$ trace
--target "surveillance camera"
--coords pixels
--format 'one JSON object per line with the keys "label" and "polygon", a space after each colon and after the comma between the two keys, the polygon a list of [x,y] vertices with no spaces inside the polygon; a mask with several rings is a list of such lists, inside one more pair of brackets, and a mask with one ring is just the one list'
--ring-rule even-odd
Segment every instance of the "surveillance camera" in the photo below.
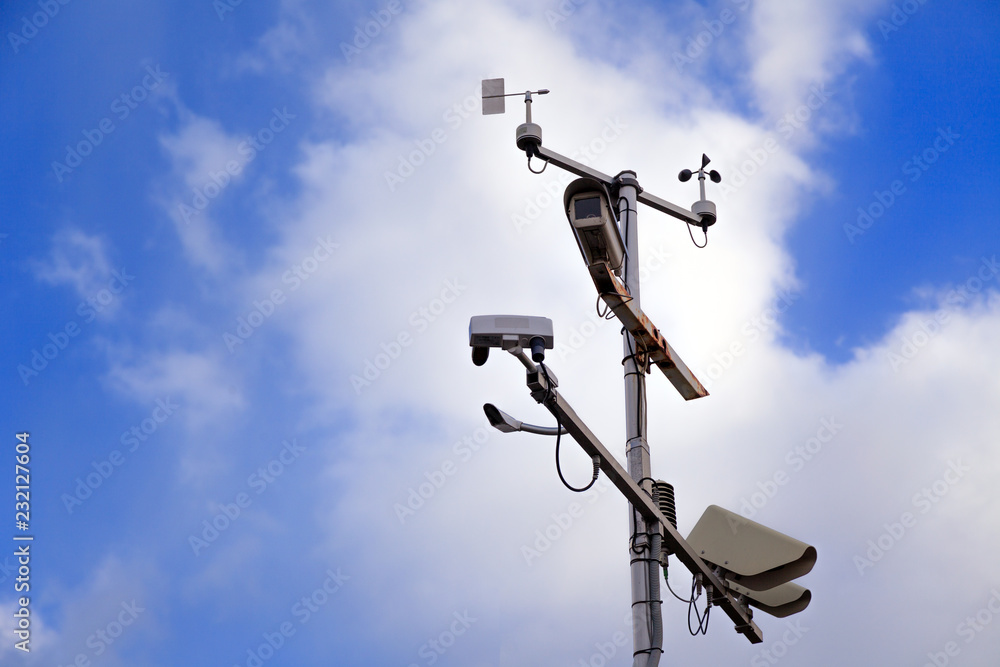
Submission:
{"label": "surveillance camera", "polygon": [[808,573],[815,563],[817,555],[815,548],[728,510],[714,505],[708,507],[688,537],[689,544],[702,559],[726,571],[725,579],[753,591],[765,591],[781,585]]}
{"label": "surveillance camera", "polygon": [[605,261],[615,273],[620,275],[624,258],[624,244],[613,214],[607,189],[603,183],[591,178],[580,178],[570,183],[564,194],[564,208],[588,267]]}
{"label": "surveillance camera", "polygon": [[537,363],[540,363],[544,361],[544,357],[545,341],[543,337],[539,336],[533,336],[529,342],[530,344],[532,355],[532,360]]}
{"label": "surveillance camera", "polygon": [[538,357],[544,355],[544,349],[553,349],[554,343],[552,321],[548,318],[531,316],[495,315],[485,315],[471,317],[469,329],[469,343],[473,350],[473,362],[477,365],[483,365],[488,358],[489,348],[496,347],[506,350],[520,347],[530,349],[536,362],[541,361]]}
{"label": "surveillance camera", "polygon": [[489,347],[481,346],[474,346],[472,349],[472,360],[475,365],[480,366],[484,365],[488,359],[489,353]]}

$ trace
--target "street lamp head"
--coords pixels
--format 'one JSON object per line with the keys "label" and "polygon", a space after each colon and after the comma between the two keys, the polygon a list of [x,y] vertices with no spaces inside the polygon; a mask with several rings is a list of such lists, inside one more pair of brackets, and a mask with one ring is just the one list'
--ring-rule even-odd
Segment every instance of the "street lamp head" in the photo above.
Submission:
{"label": "street lamp head", "polygon": [[483,408],[491,426],[504,433],[516,432],[521,430],[522,422],[514,418],[490,403],[485,403]]}

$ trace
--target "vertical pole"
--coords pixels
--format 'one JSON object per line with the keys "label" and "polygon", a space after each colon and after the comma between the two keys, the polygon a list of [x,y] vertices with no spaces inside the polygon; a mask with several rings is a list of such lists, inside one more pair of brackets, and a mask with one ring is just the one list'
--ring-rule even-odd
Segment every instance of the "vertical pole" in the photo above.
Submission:
{"label": "vertical pole", "polygon": [[[649,559],[651,546],[643,516],[629,504],[630,535],[635,534],[629,544],[631,580],[634,660],[634,667],[654,667],[659,663],[660,650],[652,650],[654,640],[653,605],[659,605],[659,600],[653,600],[653,583],[650,579]],[[652,495],[650,453],[646,438],[646,403],[644,370],[635,360],[639,349],[631,334],[626,330],[623,334],[626,439],[626,455],[629,474],[638,485]],[[639,256],[637,221],[637,190],[634,172],[626,171],[618,175],[620,185],[618,206],[621,229],[626,248],[625,283],[636,307],[640,307]]]}

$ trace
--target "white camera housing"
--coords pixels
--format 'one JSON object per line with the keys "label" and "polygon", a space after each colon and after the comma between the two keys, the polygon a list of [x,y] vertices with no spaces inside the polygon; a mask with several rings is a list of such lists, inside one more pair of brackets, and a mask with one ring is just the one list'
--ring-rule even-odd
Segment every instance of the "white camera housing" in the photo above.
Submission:
{"label": "white camera housing", "polygon": [[703,560],[725,570],[726,579],[747,589],[758,592],[772,589],[808,573],[815,563],[817,555],[815,548],[772,529],[747,519],[740,515],[712,504],[706,510],[687,538],[689,543]]}
{"label": "white camera housing", "polygon": [[497,347],[507,350],[518,348],[530,349],[534,361],[539,362],[544,359],[544,349],[552,349],[554,344],[552,320],[544,317],[507,315],[485,315],[471,317],[469,330],[470,334],[469,344],[472,348],[472,360],[478,366],[485,364],[488,358],[490,348]]}
{"label": "white camera housing", "polygon": [[578,178],[565,189],[564,204],[567,216],[587,265],[591,266],[605,261],[617,275],[621,275],[625,253],[623,240],[610,205],[610,199],[606,186],[601,182],[591,178]]}
{"label": "white camera housing", "polygon": [[543,339],[545,349],[552,349],[554,344],[552,320],[546,317],[506,315],[481,315],[470,318],[470,347],[498,347],[505,350],[520,347],[530,349],[532,339],[539,336]]}

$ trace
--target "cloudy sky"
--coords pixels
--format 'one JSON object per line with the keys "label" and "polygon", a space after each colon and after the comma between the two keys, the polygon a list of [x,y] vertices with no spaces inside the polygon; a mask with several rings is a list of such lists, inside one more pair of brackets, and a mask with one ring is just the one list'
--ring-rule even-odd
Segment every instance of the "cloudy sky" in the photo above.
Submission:
{"label": "cloudy sky", "polygon": [[[522,105],[512,97],[503,116],[480,116],[479,81],[504,76],[509,91],[549,88],[533,107],[547,146],[611,174],[631,168],[646,190],[688,207],[698,188],[675,177],[707,153],[724,180],[708,188],[720,211],[706,250],[695,249],[682,223],[641,206],[642,307],[712,394],[686,403],[657,371],[648,380],[653,475],[676,485],[679,528],[686,535],[708,504],[719,504],[817,546],[810,608],[789,620],[756,615],[765,643],[751,646],[717,613],[705,638],[688,635],[686,606],[664,593],[664,665],[995,665],[1000,649],[1000,289],[997,130],[1000,24],[994,3],[905,0],[642,2],[576,1],[466,3],[447,1],[7,2],[1,11],[0,222],[4,504],[8,545],[0,551],[0,663],[15,665],[631,665],[626,504],[606,481],[581,496],[565,490],[555,472],[550,439],[489,430],[480,406],[491,401],[529,423],[553,422],[526,394],[519,363],[499,353],[478,369],[468,359],[469,317],[498,312],[550,316],[558,345],[547,358],[565,396],[613,452],[624,453],[620,329],[594,315],[596,296],[558,202],[569,177],[554,168],[531,175],[513,141]],[[19,433],[29,433],[30,523],[16,529],[14,464]],[[15,535],[31,534],[29,592],[18,591]],[[590,461],[570,442],[561,452],[568,479],[586,481]],[[30,596],[30,654],[15,648],[14,614]],[[686,593],[691,579],[674,563],[669,581]]]}

